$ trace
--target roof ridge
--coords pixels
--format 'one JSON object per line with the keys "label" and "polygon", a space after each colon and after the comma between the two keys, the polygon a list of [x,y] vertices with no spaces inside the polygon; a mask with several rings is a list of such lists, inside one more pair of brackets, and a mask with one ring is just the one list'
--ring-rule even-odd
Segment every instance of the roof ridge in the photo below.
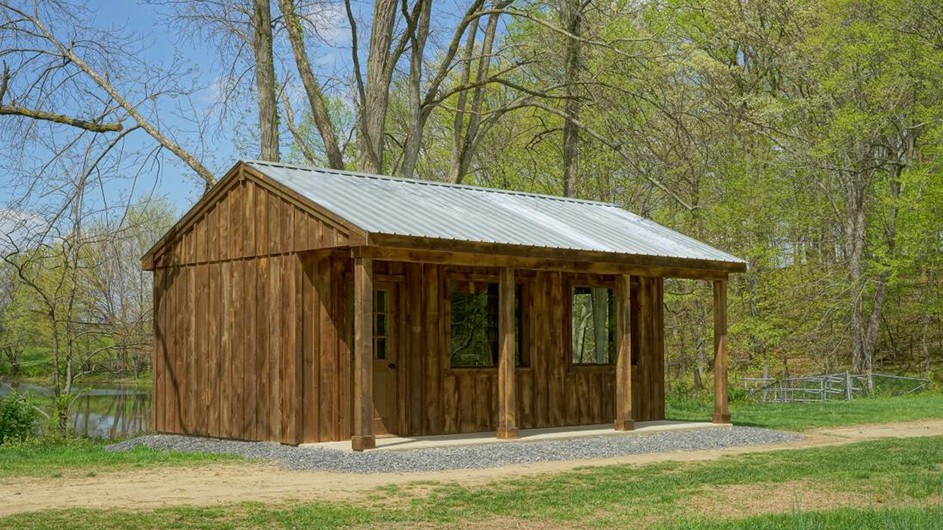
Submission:
{"label": "roof ridge", "polygon": [[611,207],[622,210],[616,205],[610,202],[581,199],[503,189],[480,186],[476,186],[410,178],[397,177],[344,170],[306,166],[276,162],[256,160],[244,160],[243,163],[268,166],[340,175],[352,176],[362,178],[392,181],[420,185],[459,189],[465,189],[471,191],[512,195],[567,202]]}

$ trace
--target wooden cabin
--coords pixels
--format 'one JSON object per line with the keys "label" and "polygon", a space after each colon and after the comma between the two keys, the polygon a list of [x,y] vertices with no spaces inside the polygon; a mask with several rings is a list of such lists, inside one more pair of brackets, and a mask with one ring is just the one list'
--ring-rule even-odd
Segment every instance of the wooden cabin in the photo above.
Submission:
{"label": "wooden cabin", "polygon": [[376,435],[416,436],[493,431],[499,438],[513,438],[523,429],[612,423],[617,430],[632,430],[634,422],[664,419],[665,407],[663,294],[665,277],[703,279],[714,283],[716,379],[715,422],[727,423],[726,296],[728,274],[746,270],[744,261],[607,203],[262,162],[238,162],[142,259],[142,268],[154,272],[153,428],[159,432],[296,444],[350,439],[355,450],[374,448]]}

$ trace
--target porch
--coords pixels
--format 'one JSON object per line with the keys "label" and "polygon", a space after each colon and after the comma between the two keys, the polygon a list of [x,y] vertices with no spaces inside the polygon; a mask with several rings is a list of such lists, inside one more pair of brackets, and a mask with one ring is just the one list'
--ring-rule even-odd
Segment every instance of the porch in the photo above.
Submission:
{"label": "porch", "polygon": [[[524,443],[544,441],[593,438],[603,436],[609,437],[628,436],[636,437],[653,435],[668,432],[688,431],[712,429],[728,429],[733,426],[729,423],[694,422],[663,420],[634,422],[635,430],[621,431],[614,430],[612,424],[601,424],[571,427],[524,429],[519,430],[517,438],[504,439],[495,437],[493,432],[468,433],[460,434],[409,437],[387,436],[375,436],[376,445],[374,451],[401,451],[491,444]],[[349,441],[339,441],[304,444],[299,446],[349,452],[354,451]]]}

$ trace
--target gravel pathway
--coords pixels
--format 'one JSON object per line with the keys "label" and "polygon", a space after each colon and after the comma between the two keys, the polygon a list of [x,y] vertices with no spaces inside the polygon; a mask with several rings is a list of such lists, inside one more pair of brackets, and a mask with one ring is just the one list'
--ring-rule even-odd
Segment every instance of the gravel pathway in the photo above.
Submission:
{"label": "gravel pathway", "polygon": [[272,461],[286,468],[297,470],[321,470],[351,473],[397,473],[486,468],[525,463],[604,458],[658,452],[675,452],[725,448],[749,445],[781,443],[801,439],[801,435],[758,428],[734,426],[730,428],[667,432],[642,436],[607,436],[543,441],[487,444],[393,451],[370,451],[359,453],[312,447],[297,447],[268,442],[246,442],[177,435],[145,435],[107,446],[108,451],[121,451],[140,446],[169,451],[227,453],[249,458]]}

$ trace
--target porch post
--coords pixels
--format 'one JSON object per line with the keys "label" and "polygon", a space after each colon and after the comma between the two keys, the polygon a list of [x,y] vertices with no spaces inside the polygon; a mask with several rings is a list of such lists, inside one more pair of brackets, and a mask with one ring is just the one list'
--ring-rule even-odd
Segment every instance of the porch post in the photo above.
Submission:
{"label": "porch post", "polygon": [[354,408],[351,444],[354,451],[376,448],[373,430],[374,411],[373,396],[373,266],[371,258],[355,257],[353,267],[354,295],[354,353],[353,372],[354,384],[353,392]]}
{"label": "porch post", "polygon": [[625,273],[616,276],[615,293],[615,326],[617,355],[615,371],[615,402],[616,406],[614,428],[618,431],[626,431],[635,429],[632,413],[632,374],[631,351],[631,277]]}
{"label": "porch post", "polygon": [[713,423],[720,424],[727,424],[732,423],[728,408],[728,361],[727,356],[728,352],[727,335],[727,279],[713,281],[714,345],[715,354],[714,371],[715,382]]}
{"label": "porch post", "polygon": [[514,272],[512,268],[505,267],[500,269],[499,282],[499,349],[498,384],[498,423],[496,436],[500,439],[514,439],[518,437],[515,362],[515,335],[516,331],[514,306],[515,298],[515,287]]}

